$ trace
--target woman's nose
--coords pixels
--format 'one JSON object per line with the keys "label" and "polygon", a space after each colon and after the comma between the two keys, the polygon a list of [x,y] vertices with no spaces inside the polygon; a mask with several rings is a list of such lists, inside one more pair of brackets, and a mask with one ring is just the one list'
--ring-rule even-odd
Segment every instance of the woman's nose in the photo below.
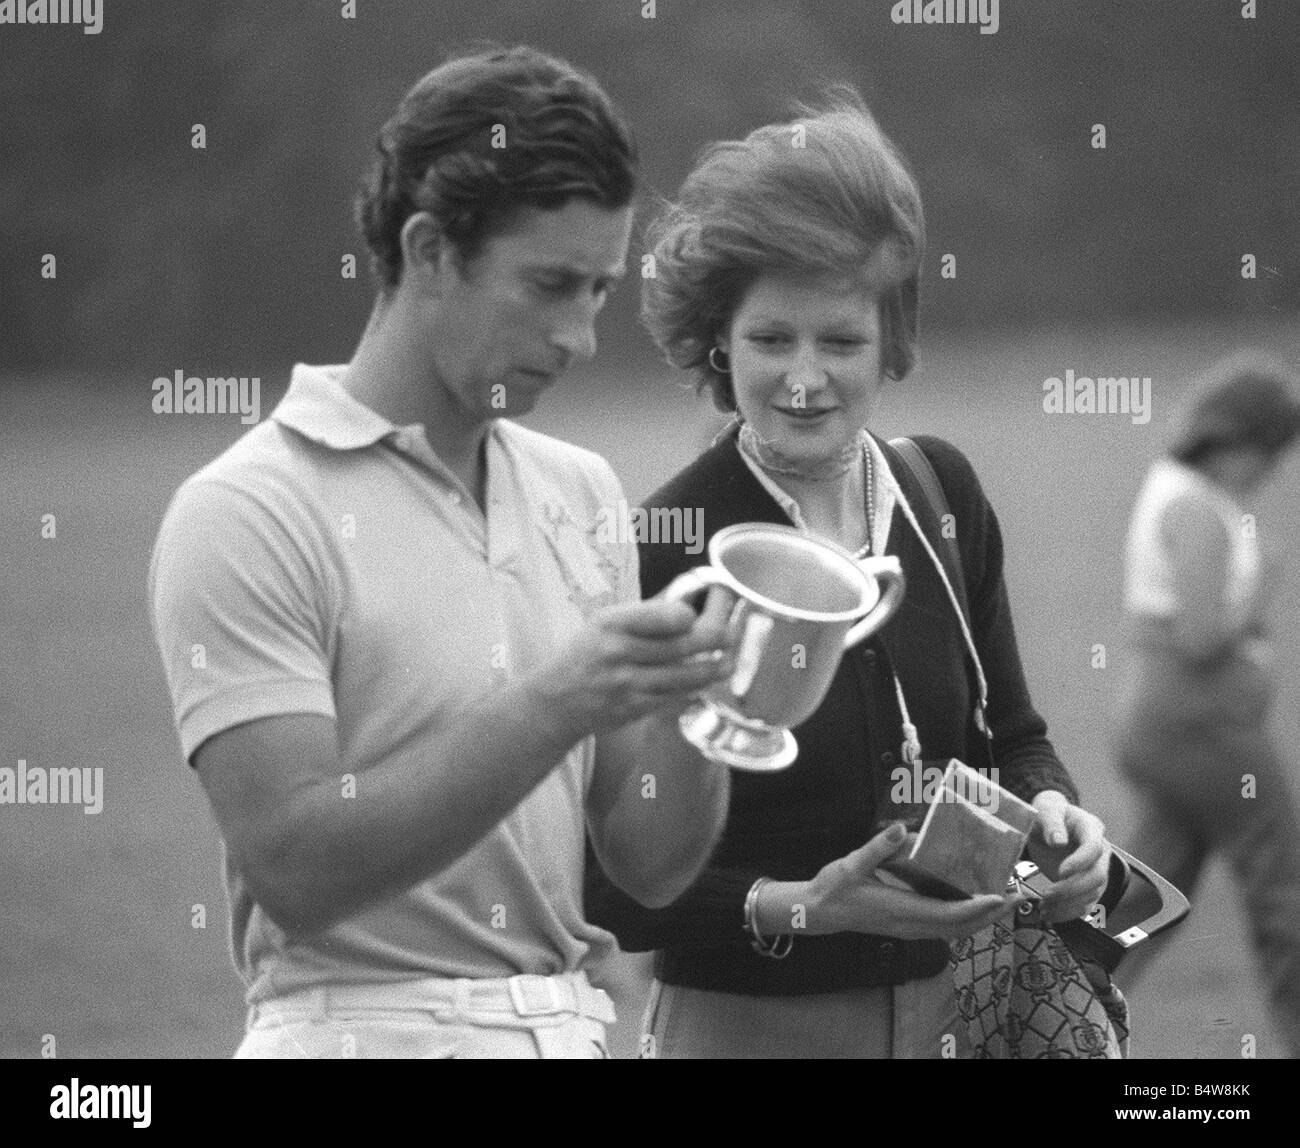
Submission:
{"label": "woman's nose", "polygon": [[827,383],[827,373],[813,348],[796,350],[794,359],[786,373],[785,383],[793,393],[816,391]]}

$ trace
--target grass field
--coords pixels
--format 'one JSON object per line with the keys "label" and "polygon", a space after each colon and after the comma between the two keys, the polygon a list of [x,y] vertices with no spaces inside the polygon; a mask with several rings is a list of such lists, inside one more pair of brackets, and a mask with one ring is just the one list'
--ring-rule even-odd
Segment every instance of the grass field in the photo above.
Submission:
{"label": "grass field", "polygon": [[[148,624],[144,586],[147,554],[173,488],[244,430],[233,416],[167,416],[150,414],[150,374],[112,391],[86,380],[7,380],[0,399],[4,470],[0,525],[0,766],[103,766],[106,797],[98,816],[67,806],[0,806],[0,1057],[37,1057],[48,1034],[61,1057],[227,1056],[242,1032],[241,988],[229,962],[218,838],[199,786],[180,759],[164,683]],[[1144,468],[1162,445],[1169,415],[1191,371],[1231,346],[1255,342],[1300,361],[1300,335],[1293,328],[1224,332],[1192,327],[1159,331],[1043,332],[926,344],[919,372],[887,394],[876,431],[939,433],[969,453],[1001,518],[1009,556],[1008,577],[1026,668],[1058,747],[1093,808],[1123,843],[1130,813],[1103,751],[1112,677],[1091,665],[1095,643],[1118,657],[1120,550],[1127,514]],[[1134,1056],[1238,1057],[1245,1033],[1256,1037],[1260,1057],[1282,1054],[1267,1021],[1230,883],[1217,865],[1197,892],[1194,911],[1150,976],[1131,996],[1135,1015]],[[599,451],[611,460],[633,499],[645,495],[701,448],[713,422],[708,409],[643,366],[639,372],[590,373],[560,385],[528,423]],[[1291,570],[1275,609],[1284,679],[1275,721],[1280,739],[1300,746],[1296,701],[1300,696],[1300,468],[1293,459],[1256,508],[1263,543],[1286,554]],[[1081,375],[1152,375],[1153,418],[1142,426],[1121,415],[1043,415],[1041,382],[1069,368]],[[624,998],[618,1048],[631,1049],[639,964],[610,971]],[[261,403],[265,418],[285,383],[267,380]],[[56,537],[42,538],[42,515],[54,514]]]}

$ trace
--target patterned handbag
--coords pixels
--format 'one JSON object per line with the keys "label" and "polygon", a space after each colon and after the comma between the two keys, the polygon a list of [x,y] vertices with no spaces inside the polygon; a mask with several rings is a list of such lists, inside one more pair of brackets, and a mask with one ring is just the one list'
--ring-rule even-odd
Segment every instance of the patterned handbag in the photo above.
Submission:
{"label": "patterned handbag", "polygon": [[1021,890],[1035,899],[1021,907],[1013,922],[998,922],[972,936],[953,943],[951,961],[959,1008],[977,1059],[1119,1059],[1127,1056],[1129,1013],[1126,1002],[1101,963],[1090,957],[1077,957],[1055,929],[1040,919],[1037,895],[1021,882]]}

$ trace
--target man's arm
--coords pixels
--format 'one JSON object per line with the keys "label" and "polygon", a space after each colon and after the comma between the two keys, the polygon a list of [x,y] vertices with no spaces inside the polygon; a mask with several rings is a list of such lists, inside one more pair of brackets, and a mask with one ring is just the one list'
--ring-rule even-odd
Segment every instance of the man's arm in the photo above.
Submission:
{"label": "man's arm", "polygon": [[[728,768],[706,759],[682,737],[676,717],[685,706],[680,702],[597,737],[593,777],[587,799],[587,820],[593,846],[607,875],[627,894],[649,908],[661,908],[675,901],[697,879],[720,835],[726,818],[730,788]],[[740,630],[727,622],[735,601],[730,592],[714,586],[694,627],[703,640],[732,650]]]}
{"label": "man's arm", "polygon": [[[680,708],[687,698],[730,672],[731,656],[696,658],[718,649],[719,631],[702,623],[681,603],[658,602],[612,607],[593,618],[555,660],[465,708],[431,749],[427,743],[357,775],[345,798],[334,720],[319,715],[287,715],[248,722],[211,737],[195,753],[195,763],[230,851],[253,896],[283,928],[298,931],[317,931],[442,870],[465,854],[552,770],[574,744],[592,732],[610,733],[664,706]],[[705,831],[712,841],[714,807],[672,803],[688,823],[707,813]],[[647,734],[634,732],[617,741],[635,753],[649,752]],[[700,831],[679,826],[676,832],[688,837]],[[640,831],[634,818],[620,832]]]}
{"label": "man's arm", "polygon": [[695,880],[705,865],[725,823],[729,791],[728,768],[706,760],[681,737],[674,712],[649,716],[597,739],[596,766],[586,808],[592,843],[607,875],[626,893],[648,908],[661,908],[675,901]]}
{"label": "man's arm", "polygon": [[358,773],[345,789],[334,719],[310,714],[267,717],[239,725],[209,738],[194,754],[194,761],[233,861],[246,880],[252,897],[288,932],[320,930],[443,869],[469,850],[555,767],[582,734],[553,721],[523,681],[502,690],[465,712],[431,753],[427,744],[408,750],[379,767]]}

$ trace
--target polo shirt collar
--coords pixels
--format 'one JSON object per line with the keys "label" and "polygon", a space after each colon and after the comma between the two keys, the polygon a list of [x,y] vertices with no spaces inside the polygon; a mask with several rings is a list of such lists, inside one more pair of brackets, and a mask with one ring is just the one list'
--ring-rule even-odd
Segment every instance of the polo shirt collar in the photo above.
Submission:
{"label": "polo shirt collar", "polygon": [[296,364],[292,370],[289,387],[270,417],[314,441],[336,450],[352,450],[372,445],[399,428],[351,396],[341,383],[347,371],[347,365],[319,366]]}

